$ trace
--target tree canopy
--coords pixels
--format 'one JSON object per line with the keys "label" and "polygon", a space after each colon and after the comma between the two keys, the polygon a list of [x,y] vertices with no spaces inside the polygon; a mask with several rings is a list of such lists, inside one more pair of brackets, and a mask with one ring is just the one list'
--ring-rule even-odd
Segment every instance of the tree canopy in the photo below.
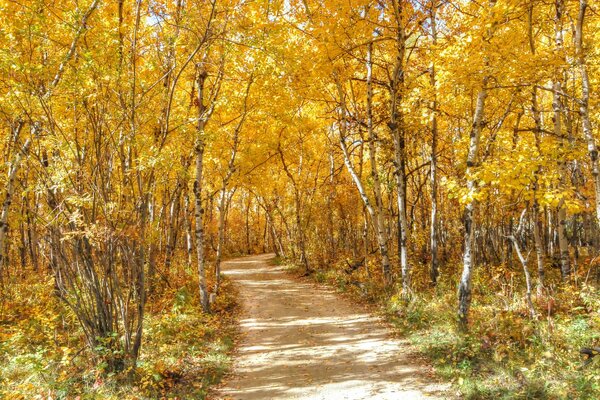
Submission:
{"label": "tree canopy", "polygon": [[[82,341],[112,372],[135,368],[143,345],[146,315],[174,281],[189,279],[204,314],[209,315],[221,296],[220,264],[229,255],[274,252],[310,275],[341,270],[406,306],[427,295],[452,303],[451,318],[463,335],[484,319],[487,294],[511,290],[511,307],[491,300],[493,309],[522,313],[533,322],[553,315],[555,301],[567,315],[584,306],[588,330],[598,331],[597,257],[600,246],[600,173],[596,138],[600,121],[600,22],[598,5],[584,0],[363,0],[115,0],[0,0],[0,145],[2,152],[0,230],[0,283],[6,304],[26,281],[51,284],[42,287],[76,323]],[[572,294],[586,304],[564,302]]]}

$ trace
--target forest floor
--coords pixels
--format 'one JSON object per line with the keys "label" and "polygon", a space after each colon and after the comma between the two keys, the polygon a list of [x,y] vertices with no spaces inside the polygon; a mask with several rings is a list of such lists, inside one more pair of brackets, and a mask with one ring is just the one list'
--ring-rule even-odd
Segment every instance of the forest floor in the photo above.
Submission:
{"label": "forest floor", "polygon": [[449,385],[437,383],[431,368],[427,366],[406,340],[395,338],[385,322],[371,313],[365,306],[355,304],[332,290],[294,278],[284,267],[271,265],[272,255],[259,255],[234,259],[225,263],[223,270],[238,286],[242,308],[240,319],[241,337],[232,374],[212,396],[216,399],[438,399],[450,398]]}

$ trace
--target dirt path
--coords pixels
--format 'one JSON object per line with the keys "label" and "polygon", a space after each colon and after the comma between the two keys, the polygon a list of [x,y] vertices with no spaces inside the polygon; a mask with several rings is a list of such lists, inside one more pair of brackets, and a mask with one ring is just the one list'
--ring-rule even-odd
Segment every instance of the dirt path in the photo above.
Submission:
{"label": "dirt path", "polygon": [[427,373],[428,369],[408,351],[406,343],[390,337],[388,328],[380,320],[361,308],[329,290],[295,280],[281,268],[267,265],[271,255],[260,255],[231,260],[224,264],[224,272],[238,284],[243,306],[241,319],[242,339],[234,368],[234,373],[216,395],[217,399],[269,400],[280,399],[445,399],[446,386],[432,383]]}

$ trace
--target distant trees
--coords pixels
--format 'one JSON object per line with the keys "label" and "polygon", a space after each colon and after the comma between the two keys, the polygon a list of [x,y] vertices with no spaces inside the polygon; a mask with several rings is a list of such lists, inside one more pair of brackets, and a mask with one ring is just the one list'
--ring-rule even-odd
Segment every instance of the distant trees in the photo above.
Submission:
{"label": "distant trees", "polygon": [[[403,294],[418,290],[410,280],[428,265],[430,282],[436,283],[440,274],[458,284],[458,321],[467,330],[475,275],[482,264],[513,265],[514,260],[522,266],[528,300],[536,280],[538,296],[543,296],[548,277],[545,269],[559,261],[564,282],[569,282],[583,253],[590,259],[597,253],[598,234],[589,217],[594,216],[597,194],[594,127],[595,118],[588,107],[594,74],[589,72],[590,43],[586,48],[584,27],[597,24],[586,2],[556,2],[550,3],[492,1],[460,5],[443,1],[420,2],[395,1],[388,3],[345,4],[310,6],[310,17],[303,8],[282,10],[289,24],[301,28],[295,33],[311,44],[300,45],[295,52],[311,54],[314,70],[327,72],[295,76],[289,84],[304,101],[303,116],[309,107],[316,119],[328,117],[320,129],[331,150],[322,153],[316,165],[333,165],[331,175],[323,174],[323,185],[335,175],[335,197],[323,189],[302,214],[308,219],[314,208],[327,210],[327,223],[311,218],[315,234],[307,236],[307,254],[315,259],[332,259],[321,254],[376,255],[381,265],[381,282],[394,283],[401,277]],[[536,255],[536,276],[530,273],[524,248],[530,243]],[[303,62],[298,54],[287,60],[292,75]],[[582,159],[584,143],[588,150],[588,161]],[[320,243],[329,243],[336,248],[323,250]],[[461,260],[462,274],[452,266]],[[315,172],[303,169],[307,177]]]}

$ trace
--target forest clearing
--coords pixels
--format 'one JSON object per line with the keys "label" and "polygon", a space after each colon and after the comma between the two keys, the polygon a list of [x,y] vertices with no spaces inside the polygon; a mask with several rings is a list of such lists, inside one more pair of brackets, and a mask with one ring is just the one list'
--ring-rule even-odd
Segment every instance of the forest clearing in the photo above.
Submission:
{"label": "forest clearing", "polygon": [[600,3],[585,0],[0,0],[0,150],[0,399],[378,399],[407,398],[522,399],[599,399],[600,395],[600,172],[598,149],[600,113]]}

